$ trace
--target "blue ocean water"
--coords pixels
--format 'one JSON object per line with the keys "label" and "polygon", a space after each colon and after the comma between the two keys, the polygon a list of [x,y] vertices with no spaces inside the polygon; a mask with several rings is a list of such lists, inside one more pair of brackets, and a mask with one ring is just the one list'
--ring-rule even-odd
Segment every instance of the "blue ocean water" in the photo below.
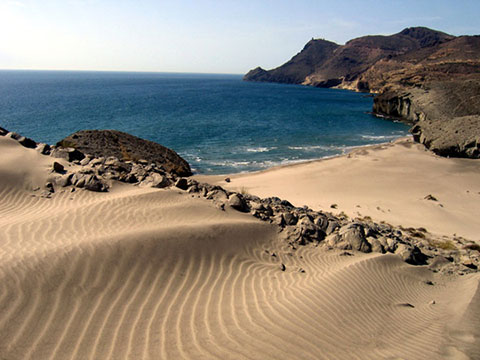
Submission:
{"label": "blue ocean water", "polygon": [[378,118],[368,114],[372,107],[372,98],[363,94],[340,90],[278,84],[243,82],[240,75],[103,72],[21,71],[0,71],[0,126],[43,142],[53,144],[75,131],[85,129],[116,129],[157,142],[175,150],[188,161],[197,173],[216,174],[260,170],[276,165],[342,154],[351,147],[383,142],[406,135],[408,129],[406,125]]}

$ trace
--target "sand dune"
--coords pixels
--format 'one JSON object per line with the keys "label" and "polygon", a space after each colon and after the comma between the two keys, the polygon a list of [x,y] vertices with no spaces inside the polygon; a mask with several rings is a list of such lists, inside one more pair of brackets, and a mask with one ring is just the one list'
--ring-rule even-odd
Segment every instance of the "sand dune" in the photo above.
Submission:
{"label": "sand dune", "polygon": [[160,190],[115,183],[109,193],[57,191],[51,199],[40,197],[34,189],[44,183],[53,159],[21,147],[12,140],[0,137],[0,359],[377,359],[480,358],[478,342],[480,313],[479,274],[460,277],[444,277],[425,268],[408,265],[395,255],[361,254],[342,256],[337,252],[323,252],[311,244],[293,251],[283,243],[275,227],[233,210],[221,211],[208,201],[178,190]]}

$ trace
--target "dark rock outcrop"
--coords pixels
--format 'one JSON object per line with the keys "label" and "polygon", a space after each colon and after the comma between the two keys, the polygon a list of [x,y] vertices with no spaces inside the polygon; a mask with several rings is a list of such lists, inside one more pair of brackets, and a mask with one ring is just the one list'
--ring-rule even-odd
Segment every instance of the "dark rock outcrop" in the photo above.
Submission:
{"label": "dark rock outcrop", "polygon": [[437,81],[426,84],[421,88],[411,88],[407,90],[400,88],[387,91],[375,97],[373,108],[374,113],[381,115],[409,121],[413,126],[410,130],[415,140],[440,156],[475,158],[480,158],[480,77],[478,81],[472,79],[464,81],[459,80],[453,81]]}
{"label": "dark rock outcrop", "polygon": [[179,176],[190,176],[192,173],[189,164],[174,151],[154,142],[136,137],[127,133],[114,130],[84,130],[75,133],[69,136],[57,143],[57,147],[70,148],[75,148],[83,153],[98,157],[115,157],[123,161],[144,161],[147,163],[154,163],[162,167],[168,172],[173,173]]}

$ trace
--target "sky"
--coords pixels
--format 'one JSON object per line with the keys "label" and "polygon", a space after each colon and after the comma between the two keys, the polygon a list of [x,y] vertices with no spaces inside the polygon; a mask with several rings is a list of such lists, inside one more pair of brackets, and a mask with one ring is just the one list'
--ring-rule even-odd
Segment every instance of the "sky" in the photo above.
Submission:
{"label": "sky", "polygon": [[469,35],[480,34],[480,1],[476,0],[315,0],[236,0],[55,0],[0,0],[0,69],[85,70],[221,73],[242,74],[257,66],[268,69],[281,65],[301,50],[306,42],[313,38],[322,38],[342,44],[353,38],[370,34],[394,34],[409,26],[424,26],[456,35]]}

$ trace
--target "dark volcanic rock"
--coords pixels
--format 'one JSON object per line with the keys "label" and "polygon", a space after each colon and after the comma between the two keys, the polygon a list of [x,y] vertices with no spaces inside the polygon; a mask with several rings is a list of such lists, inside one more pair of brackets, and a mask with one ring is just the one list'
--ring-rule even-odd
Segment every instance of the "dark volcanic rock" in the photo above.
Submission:
{"label": "dark volcanic rock", "polygon": [[80,151],[76,149],[69,147],[70,148],[57,147],[51,152],[51,156],[55,157],[56,158],[61,158],[65,159],[70,162],[77,160],[81,160],[85,158],[85,155]]}
{"label": "dark volcanic rock", "polygon": [[64,173],[64,169],[65,170],[63,165],[55,161],[53,164],[53,171],[59,173]]}
{"label": "dark volcanic rock", "polygon": [[176,187],[182,190],[187,190],[188,188],[188,182],[186,178],[181,178],[177,180],[175,184]]}
{"label": "dark volcanic rock", "polygon": [[41,143],[37,145],[36,149],[40,154],[45,155],[50,155],[51,151],[51,149],[50,145],[42,143]]}
{"label": "dark volcanic rock", "polygon": [[27,148],[31,148],[32,149],[36,148],[37,144],[35,141],[29,138],[25,137],[22,136],[18,141],[21,145]]}
{"label": "dark volcanic rock", "polygon": [[190,176],[192,173],[189,164],[174,151],[154,142],[142,139],[126,133],[114,130],[83,130],[75,133],[60,141],[57,145],[63,147],[73,147],[84,153],[97,157],[115,157],[123,161],[134,161],[136,162],[144,160],[148,163],[154,163],[162,167],[167,171],[182,176]]}
{"label": "dark volcanic rock", "polygon": [[5,128],[0,127],[0,136],[4,136],[8,134],[8,130],[4,129]]}

